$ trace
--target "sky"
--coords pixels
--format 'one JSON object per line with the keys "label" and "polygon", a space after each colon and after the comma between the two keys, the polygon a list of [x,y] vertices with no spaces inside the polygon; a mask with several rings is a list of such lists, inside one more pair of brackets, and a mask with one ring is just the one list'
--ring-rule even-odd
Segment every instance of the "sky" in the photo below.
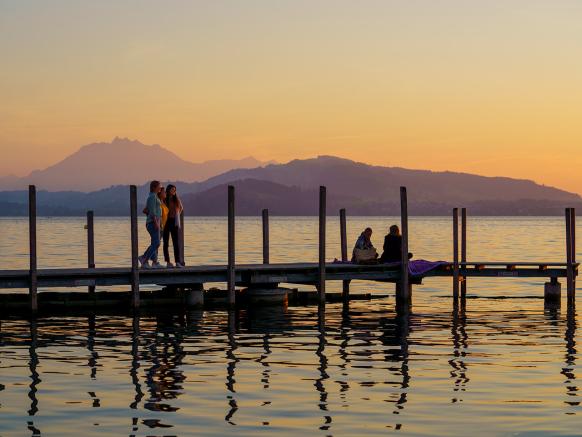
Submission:
{"label": "sky", "polygon": [[158,143],[190,161],[253,156],[259,159],[280,161],[324,155],[334,155],[375,164],[525,178],[582,194],[582,63],[582,1],[492,0],[405,0],[321,0],[169,1],[0,0],[0,175],[21,175],[57,162],[85,144],[126,136],[150,144]]}

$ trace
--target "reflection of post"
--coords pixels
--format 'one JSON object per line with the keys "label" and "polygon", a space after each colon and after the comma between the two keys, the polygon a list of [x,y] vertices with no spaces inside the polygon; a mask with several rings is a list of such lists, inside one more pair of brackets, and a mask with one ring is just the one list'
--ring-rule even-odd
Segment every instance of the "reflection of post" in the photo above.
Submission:
{"label": "reflection of post", "polygon": [[37,367],[39,363],[38,356],[36,351],[37,347],[37,321],[35,317],[31,318],[29,327],[30,331],[29,358],[29,366],[31,383],[29,386],[28,396],[31,401],[30,409],[28,411],[28,416],[34,416],[38,411],[38,401],[36,394],[38,390],[37,387],[40,384],[41,380],[37,371]]}
{"label": "reflection of post", "polygon": [[232,425],[237,425],[231,420],[238,409],[237,401],[234,397],[235,389],[235,374],[236,364],[238,361],[235,352],[237,348],[236,339],[236,314],[234,310],[229,310],[228,315],[228,343],[229,343],[226,354],[228,360],[226,385],[227,389],[230,393],[227,397],[228,400],[229,410],[224,420]]}
{"label": "reflection of post", "polygon": [[340,397],[344,403],[345,401],[345,397],[350,387],[348,380],[348,376],[347,372],[349,360],[347,349],[349,344],[350,321],[349,302],[344,302],[342,308],[342,316],[340,330],[340,336],[341,340],[338,353],[342,363],[338,366],[341,370],[341,375],[344,377],[343,380],[337,381],[340,386]]}
{"label": "reflection of post", "polygon": [[130,374],[135,391],[134,401],[128,406],[132,409],[136,409],[144,395],[142,392],[138,374],[140,366],[140,353],[139,349],[140,335],[140,322],[139,315],[135,314],[132,321],[132,345],[131,349],[132,359]]}
{"label": "reflection of post", "polygon": [[[464,392],[469,379],[467,376],[467,367],[465,361],[468,344],[468,337],[466,331],[466,316],[463,306],[460,310],[458,305],[455,305],[452,317],[451,333],[453,344],[453,358],[449,362],[452,368],[450,374],[454,381],[454,392]],[[452,398],[453,403],[459,402],[463,400],[459,393]]]}
{"label": "reflection of post", "polygon": [[578,388],[575,384],[576,377],[575,373],[576,363],[576,356],[577,352],[576,347],[576,326],[575,311],[572,306],[568,306],[567,317],[567,322],[565,336],[566,344],[565,365],[560,373],[565,377],[566,394],[568,398],[565,402],[568,406],[577,407],[581,404],[578,398]]}
{"label": "reflection of post", "polygon": [[[318,369],[320,374],[319,378],[315,381],[315,386],[320,394],[320,397],[318,406],[321,411],[328,412],[328,402],[327,404],[328,395],[324,384],[325,380],[329,379],[329,375],[327,372],[328,360],[325,354],[326,339],[325,334],[325,305],[320,304],[318,307],[318,329],[319,333],[318,338],[318,346],[316,353],[319,359],[319,365]],[[330,414],[326,414],[323,416],[324,422],[319,428],[321,430],[329,430],[332,420]]]}
{"label": "reflection of post", "polygon": [[96,320],[94,313],[88,316],[88,325],[87,344],[87,348],[90,353],[90,357],[87,363],[90,369],[90,375],[91,379],[95,379],[97,370],[97,362],[98,354],[94,351],[96,328],[95,324]]}
{"label": "reflection of post", "polygon": [[271,374],[270,366],[267,360],[270,354],[272,353],[270,348],[269,341],[271,337],[267,332],[263,336],[263,348],[264,352],[261,356],[259,360],[258,360],[264,368],[261,381],[264,389],[268,389],[270,385],[270,372]]}

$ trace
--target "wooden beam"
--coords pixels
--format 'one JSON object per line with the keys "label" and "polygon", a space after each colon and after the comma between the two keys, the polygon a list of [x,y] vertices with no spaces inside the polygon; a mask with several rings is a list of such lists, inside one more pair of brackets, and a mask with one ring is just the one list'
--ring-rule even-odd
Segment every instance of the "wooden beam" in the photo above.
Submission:
{"label": "wooden beam", "polygon": [[36,187],[33,185],[29,185],[29,293],[30,307],[32,312],[36,312],[38,309],[37,284],[38,286],[37,273],[37,232],[36,221],[37,217],[36,198]]}
{"label": "wooden beam", "polygon": [[[467,209],[462,207],[461,212],[461,262],[463,263],[467,261]],[[463,275],[461,285],[461,297],[463,300],[466,296],[467,284],[467,277]]]}
{"label": "wooden beam", "polygon": [[[87,256],[88,268],[95,268],[95,258],[94,235],[94,211],[87,211],[87,220],[86,224],[87,230]],[[95,285],[88,285],[88,293],[95,293]]]}
{"label": "wooden beam", "polygon": [[319,195],[319,251],[318,274],[318,297],[321,304],[325,304],[325,298],[326,286],[325,288],[326,274],[325,266],[326,260],[326,253],[325,249],[326,241],[326,186],[320,186]]}
{"label": "wooden beam", "polygon": [[402,240],[401,251],[401,279],[399,285],[396,289],[397,308],[401,308],[410,304],[411,297],[408,268],[409,259],[408,256],[409,251],[408,248],[408,215],[407,192],[406,187],[400,187],[401,219],[401,236]]}
{"label": "wooden beam", "polygon": [[140,284],[138,264],[138,231],[137,208],[137,189],[135,185],[130,185],[130,223],[131,245],[131,278],[130,282],[131,286],[132,302],[132,307],[135,309],[139,308],[140,304],[140,289],[139,284]]}
{"label": "wooden beam", "polygon": [[[341,254],[341,258],[342,262],[348,262],[347,237],[347,228],[346,211],[343,207],[340,212],[340,236]],[[350,284],[350,280],[344,280],[342,284],[342,297],[345,302],[349,299]]]}
{"label": "wooden beam", "polygon": [[455,300],[459,298],[459,219],[458,208],[454,208],[453,211],[453,296]]}
{"label": "wooden beam", "polygon": [[269,213],[268,209],[262,209],[262,230],[263,252],[263,264],[269,264],[270,260],[270,252],[269,229]]}
{"label": "wooden beam", "polygon": [[227,272],[228,303],[230,307],[234,307],[236,303],[235,286],[235,190],[234,186],[230,185],[228,187],[228,223],[227,227],[228,235],[228,249]]}

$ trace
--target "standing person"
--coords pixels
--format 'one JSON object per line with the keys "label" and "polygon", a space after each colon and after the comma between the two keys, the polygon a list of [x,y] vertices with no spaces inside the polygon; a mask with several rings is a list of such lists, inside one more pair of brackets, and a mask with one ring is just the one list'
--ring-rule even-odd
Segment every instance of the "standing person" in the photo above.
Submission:
{"label": "standing person", "polygon": [[146,228],[151,237],[151,241],[150,245],[142,255],[138,259],[142,268],[149,268],[149,260],[152,260],[152,268],[162,268],[161,264],[158,261],[158,250],[160,245],[162,209],[160,200],[158,194],[161,190],[161,185],[159,181],[155,180],[150,183],[150,193],[147,199],[145,211],[147,213]]}
{"label": "standing person", "polygon": [[[389,227],[389,233],[385,237],[383,247],[383,252],[380,259],[381,263],[399,262],[401,261],[402,241],[402,237],[399,228],[396,224]],[[409,259],[412,258],[412,254],[410,252],[408,255]]]}
{"label": "standing person", "polygon": [[181,258],[179,234],[181,225],[180,220],[180,216],[183,210],[182,204],[177,193],[177,188],[173,185],[169,184],[166,189],[167,194],[165,202],[168,209],[168,219],[163,234],[163,249],[165,262],[167,263],[167,267],[174,267],[170,260],[169,251],[169,238],[171,234],[175,263],[176,267],[184,267],[184,262]]}

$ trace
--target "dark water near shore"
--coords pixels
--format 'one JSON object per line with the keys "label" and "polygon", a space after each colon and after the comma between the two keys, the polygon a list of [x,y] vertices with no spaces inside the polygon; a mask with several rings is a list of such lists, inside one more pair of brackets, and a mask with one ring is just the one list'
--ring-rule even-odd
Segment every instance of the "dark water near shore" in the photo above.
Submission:
{"label": "dark water near shore", "polygon": [[[84,435],[292,435],[435,434],[439,435],[580,434],[581,417],[577,318],[565,307],[543,309],[543,279],[506,279],[470,280],[466,307],[452,308],[450,279],[433,279],[414,289],[414,305],[411,315],[396,316],[393,296],[379,300],[327,305],[324,312],[316,307],[258,308],[229,313],[220,310],[144,313],[137,317],[122,314],[45,317],[32,321],[7,317],[0,324],[0,436],[41,435],[71,436]],[[469,230],[469,259],[563,261],[563,224],[560,218],[507,219],[471,219]],[[39,225],[41,266],[84,265],[82,219],[42,219]],[[317,223],[315,219],[272,218],[272,251],[275,261],[316,260]],[[187,222],[187,259],[191,265],[204,259],[219,263],[225,261],[223,219],[200,219]],[[427,259],[451,259],[449,219],[412,219],[411,248]],[[124,219],[98,219],[96,224],[97,260],[103,265],[125,265],[129,249]],[[26,268],[26,221],[0,219],[0,224],[10,231],[0,238],[1,268]],[[237,248],[240,262],[260,261],[260,220],[239,220]],[[393,293],[393,285],[354,283],[353,292]],[[365,218],[350,221],[351,237],[368,222],[377,230],[390,220]],[[332,258],[338,250],[337,222],[329,221],[328,252]]]}

